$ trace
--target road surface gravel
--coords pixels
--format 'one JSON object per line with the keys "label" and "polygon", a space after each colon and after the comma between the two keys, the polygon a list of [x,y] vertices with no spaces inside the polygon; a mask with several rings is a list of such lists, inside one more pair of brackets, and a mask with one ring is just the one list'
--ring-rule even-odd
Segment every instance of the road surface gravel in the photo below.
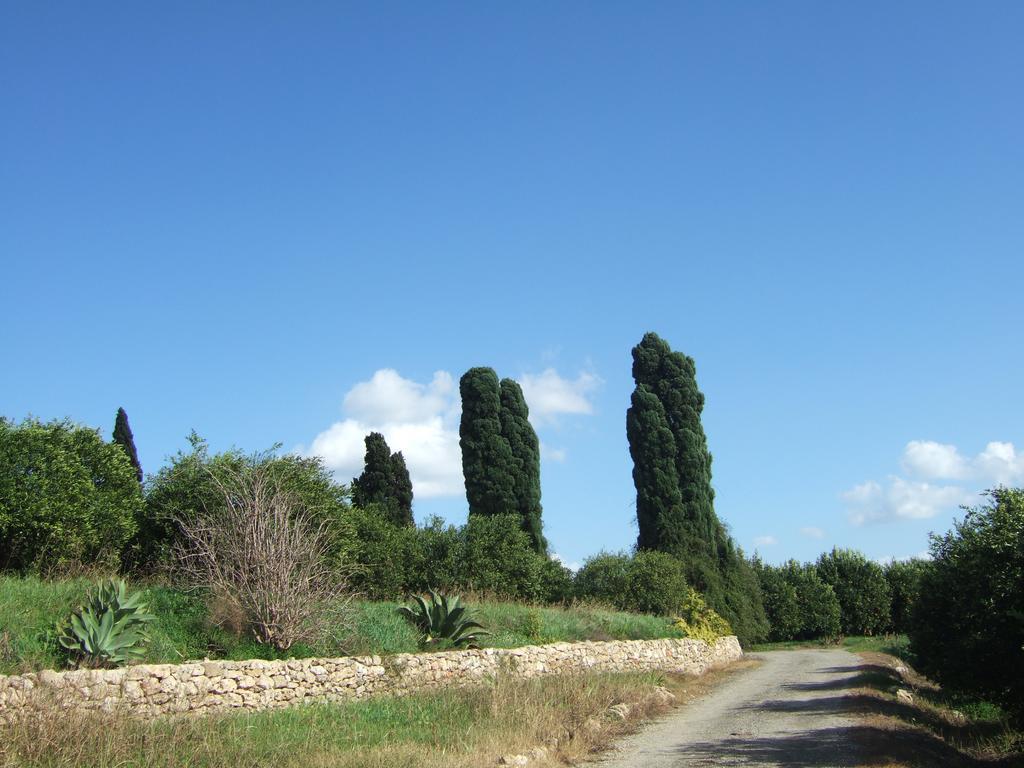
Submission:
{"label": "road surface gravel", "polygon": [[615,748],[589,764],[594,768],[686,768],[705,766],[844,768],[859,765],[859,752],[852,736],[859,723],[850,715],[843,696],[857,676],[861,662],[857,656],[843,650],[792,650],[750,654],[746,657],[763,661],[759,667],[737,673],[707,695],[619,742]]}

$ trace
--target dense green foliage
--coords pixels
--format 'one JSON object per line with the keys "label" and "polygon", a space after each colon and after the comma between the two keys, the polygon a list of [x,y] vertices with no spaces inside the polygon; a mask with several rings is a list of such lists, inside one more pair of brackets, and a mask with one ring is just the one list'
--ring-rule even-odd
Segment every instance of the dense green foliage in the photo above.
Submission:
{"label": "dense green foliage", "polygon": [[520,385],[512,379],[505,378],[500,381],[500,418],[502,435],[508,442],[512,453],[514,477],[513,490],[516,501],[516,507],[524,529],[530,536],[536,550],[541,553],[547,553],[547,543],[542,532],[542,517],[540,471],[540,449],[539,440],[529,420],[528,407]]}
{"label": "dense green foliage", "polygon": [[688,592],[688,588],[682,564],[678,559],[666,553],[654,551],[639,551],[635,555],[602,553],[588,559],[576,575],[576,594],[579,599],[602,602],[622,609],[667,616],[677,613]]}
{"label": "dense green foliage", "polygon": [[907,634],[910,630],[912,613],[915,600],[920,590],[921,577],[930,566],[930,562],[919,559],[911,559],[904,561],[894,561],[886,565],[883,570],[889,588],[891,599],[889,631],[899,634]]}
{"label": "dense green foliage", "polygon": [[528,409],[520,386],[510,378],[500,381],[492,368],[476,367],[468,370],[460,379],[460,393],[462,400],[462,414],[460,424],[460,442],[465,483],[470,517],[516,514],[520,521],[520,526],[528,535],[538,553],[547,553],[547,544],[542,533],[539,441],[528,419]]}
{"label": "dense green foliage", "polygon": [[489,634],[482,625],[474,620],[468,610],[468,606],[461,604],[459,596],[453,596],[429,590],[430,602],[418,595],[413,595],[414,606],[401,606],[397,609],[399,614],[413,623],[421,634],[421,645],[426,648],[435,647],[477,647],[481,637]]}
{"label": "dense green foliage", "polygon": [[[694,360],[681,353],[672,351],[668,344],[654,333],[647,333],[633,351],[633,377],[644,401],[651,394],[660,402],[664,413],[664,427],[657,418],[650,421],[659,430],[667,427],[672,436],[678,491],[683,507],[683,517],[673,532],[671,540],[665,540],[666,526],[656,521],[645,521],[646,526],[653,522],[658,531],[654,539],[661,543],[658,548],[687,559],[700,558],[711,560],[717,557],[717,544],[723,533],[713,508],[714,493],[711,486],[711,459],[701,421],[704,397],[697,387]],[[668,488],[662,504],[665,510],[671,510],[675,502],[675,494]],[[654,441],[660,454],[668,444],[662,438]],[[638,543],[650,537],[641,529]],[[645,403],[644,411],[651,410]]]}
{"label": "dense green foliage", "polygon": [[633,464],[633,480],[637,492],[636,509],[639,532],[637,546],[639,550],[658,550],[683,555],[687,554],[687,528],[676,469],[676,455],[675,442],[661,401],[644,384],[638,384],[631,397],[631,406],[627,412],[627,435]]}
{"label": "dense green foliage", "polygon": [[475,590],[505,597],[544,601],[565,601],[568,577],[563,567],[535,551],[532,539],[521,527],[519,515],[470,516],[466,524],[455,528],[436,517],[422,527],[395,526],[372,512],[354,509],[348,519],[352,524],[350,550],[357,565],[354,584],[364,594],[375,599],[399,599],[407,594],[424,592],[430,588]]}
{"label": "dense green foliage", "polygon": [[143,658],[149,637],[145,626],[156,618],[148,612],[140,592],[129,593],[124,580],[109,580],[96,587],[87,604],[76,609],[57,629],[57,642],[80,664],[91,667],[118,666]]}
{"label": "dense green foliage", "polygon": [[[190,437],[191,451],[178,453],[148,482],[145,509],[137,535],[128,553],[127,564],[134,570],[149,570],[167,562],[179,535],[178,519],[191,519],[222,502],[222,493],[218,486],[219,478],[249,468],[265,466],[297,500],[298,505],[316,519],[336,530],[339,542],[349,540],[344,535],[350,527],[346,517],[349,509],[347,488],[334,482],[333,476],[318,457],[302,457],[291,454],[279,456],[272,452],[248,454],[235,450],[210,455],[206,442],[194,433]],[[348,553],[342,551],[333,553],[342,560]]]}
{"label": "dense green foliage", "polygon": [[793,559],[778,567],[755,563],[770,627],[769,640],[777,641],[815,639],[836,637],[840,631],[840,605],[832,587],[820,578],[814,565],[808,564],[802,565]]}
{"label": "dense green foliage", "polygon": [[138,481],[141,485],[143,481],[143,472],[126,412],[123,408],[119,408],[116,415],[115,424],[112,437],[114,442],[123,448],[135,470]]}
{"label": "dense green foliage", "polygon": [[30,418],[17,425],[0,417],[0,568],[24,571],[68,564],[115,567],[125,544],[134,533],[144,503],[134,468],[120,446],[104,442],[96,431],[64,420],[45,423]]}
{"label": "dense green foliage", "polygon": [[500,388],[498,377],[491,368],[476,367],[468,370],[460,379],[460,391],[462,406],[460,425],[460,442],[464,476],[470,515],[494,515],[509,514],[516,510],[514,461],[511,446],[502,434]]}
{"label": "dense green foliage", "polygon": [[934,561],[922,573],[919,593],[913,606],[910,632],[911,646],[921,670],[951,688],[990,699],[1024,719],[1024,489],[999,488],[989,492],[990,502],[968,510],[965,518],[946,534],[932,536],[930,551]]}
{"label": "dense green foliage", "polygon": [[351,482],[352,502],[355,506],[363,508],[374,507],[391,522],[397,525],[414,525],[412,508],[413,494],[412,484],[402,452],[392,453],[383,435],[372,431],[365,439],[366,452],[364,470],[360,476]]}
{"label": "dense green foliage", "polygon": [[889,586],[881,566],[869,560],[861,553],[853,550],[835,548],[830,552],[821,554],[816,564],[817,575],[833,589],[840,605],[841,629],[844,634],[857,635],[871,635],[888,630],[890,623],[891,596]]}

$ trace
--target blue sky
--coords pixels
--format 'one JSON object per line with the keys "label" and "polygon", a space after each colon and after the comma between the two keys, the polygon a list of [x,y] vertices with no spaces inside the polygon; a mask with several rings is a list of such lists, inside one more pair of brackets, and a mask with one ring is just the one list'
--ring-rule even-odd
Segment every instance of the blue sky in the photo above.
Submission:
{"label": "blue sky", "polygon": [[876,559],[925,551],[928,530],[946,530],[960,503],[997,482],[1024,483],[1020,290],[1024,236],[1023,6],[1018,3],[514,3],[233,3],[152,5],[4,4],[0,11],[0,250],[5,318],[0,335],[7,363],[0,381],[0,414],[68,417],[110,432],[118,405],[128,409],[145,469],[153,472],[196,428],[216,448],[319,450],[347,480],[363,428],[379,427],[406,453],[417,485],[416,515],[465,519],[452,436],[458,415],[457,379],[470,365],[487,365],[524,382],[545,450],[542,475],[546,529],[555,551],[570,562],[635,541],[634,500],[624,422],[630,391],[630,348],[650,329],[697,360],[719,512],[743,547],[770,560],[809,559],[832,544],[857,547]]}

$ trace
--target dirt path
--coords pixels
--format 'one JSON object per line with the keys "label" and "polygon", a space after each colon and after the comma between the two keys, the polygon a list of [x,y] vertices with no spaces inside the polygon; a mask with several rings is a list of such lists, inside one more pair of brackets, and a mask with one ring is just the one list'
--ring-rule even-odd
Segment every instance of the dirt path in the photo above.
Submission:
{"label": "dirt path", "polygon": [[594,768],[688,768],[692,766],[718,766],[822,768],[857,766],[859,753],[854,736],[859,725],[843,701],[843,692],[859,674],[860,658],[842,650],[792,650],[749,655],[764,662],[756,669],[739,673],[708,696],[629,737],[590,765]]}

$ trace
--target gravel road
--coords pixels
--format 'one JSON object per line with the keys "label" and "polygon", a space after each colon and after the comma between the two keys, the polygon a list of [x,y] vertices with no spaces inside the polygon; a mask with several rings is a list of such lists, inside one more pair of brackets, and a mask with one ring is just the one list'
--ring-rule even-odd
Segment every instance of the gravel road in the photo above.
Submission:
{"label": "gravel road", "polygon": [[792,650],[747,655],[763,661],[760,667],[736,674],[708,695],[620,742],[615,749],[590,764],[594,768],[686,768],[698,766],[718,766],[824,768],[858,766],[858,751],[851,736],[858,724],[844,712],[842,695],[850,679],[858,675],[859,657],[842,650]]}

